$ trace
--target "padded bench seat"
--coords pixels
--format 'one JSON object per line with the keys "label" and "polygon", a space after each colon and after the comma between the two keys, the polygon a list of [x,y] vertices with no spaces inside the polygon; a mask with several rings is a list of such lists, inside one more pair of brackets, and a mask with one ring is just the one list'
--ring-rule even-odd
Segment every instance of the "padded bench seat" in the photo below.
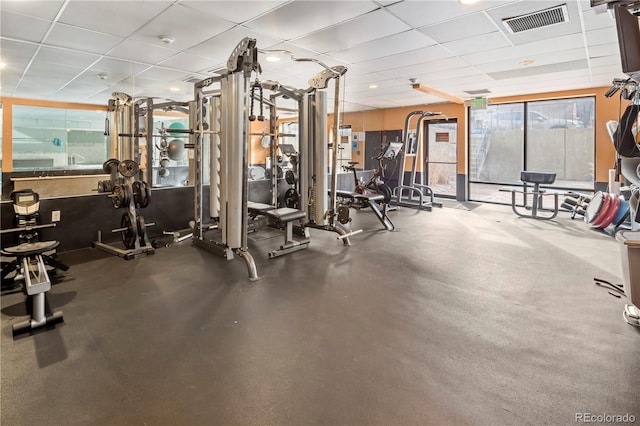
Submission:
{"label": "padded bench seat", "polygon": [[522,182],[538,184],[553,184],[555,181],[556,173],[550,172],[523,171],[521,171],[521,180]]}
{"label": "padded bench seat", "polygon": [[297,220],[302,219],[307,215],[304,211],[286,207],[282,208],[269,210],[264,213],[267,216],[273,218],[282,223],[285,223]]}
{"label": "padded bench seat", "polygon": [[336,194],[338,197],[355,199],[367,201],[380,201],[384,199],[384,195],[376,193],[365,194],[354,192],[348,191],[336,190]]}
{"label": "padded bench seat", "polygon": [[263,214],[268,211],[276,209],[271,205],[262,203],[252,202],[248,202],[247,207],[248,207],[248,211],[255,214]]}

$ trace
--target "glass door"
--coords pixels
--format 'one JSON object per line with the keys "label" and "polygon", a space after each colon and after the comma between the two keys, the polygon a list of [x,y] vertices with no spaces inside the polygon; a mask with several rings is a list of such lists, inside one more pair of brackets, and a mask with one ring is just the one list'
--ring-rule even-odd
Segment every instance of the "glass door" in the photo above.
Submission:
{"label": "glass door", "polygon": [[457,154],[457,120],[451,119],[449,120],[437,120],[425,121],[425,170],[422,176],[426,178],[426,183],[433,191],[435,196],[456,198]]}

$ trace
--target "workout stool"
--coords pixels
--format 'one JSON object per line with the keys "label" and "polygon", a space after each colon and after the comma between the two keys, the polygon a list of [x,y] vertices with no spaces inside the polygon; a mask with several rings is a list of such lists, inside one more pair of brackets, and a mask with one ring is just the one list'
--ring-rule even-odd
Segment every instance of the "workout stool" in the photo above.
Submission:
{"label": "workout stool", "polygon": [[42,326],[55,324],[63,321],[63,315],[61,311],[57,311],[49,315],[45,315],[46,297],[46,292],[50,290],[51,284],[43,257],[43,253],[55,249],[60,243],[57,241],[43,241],[41,242],[25,243],[4,249],[0,251],[3,255],[17,257],[17,261],[21,266],[21,271],[24,278],[24,288],[27,295],[32,301],[32,313],[30,319],[13,325],[13,334],[14,336]]}
{"label": "workout stool", "polygon": [[[525,171],[521,171],[521,180],[523,183],[523,190],[510,190],[512,194],[512,209],[518,216],[543,220],[549,220],[555,218],[559,211],[558,198],[558,193],[547,193],[539,188],[541,184],[554,184],[557,173],[547,172]],[[533,197],[530,213],[525,214],[518,211],[516,207],[516,193],[522,193],[524,200],[524,207],[528,209],[527,202],[528,184],[533,183],[533,190],[531,193]],[[543,209],[543,196],[550,195],[554,197],[554,208],[549,216],[542,216],[537,213]]]}
{"label": "workout stool", "polygon": [[272,251],[268,253],[269,259],[307,248],[310,240],[307,238],[297,241],[293,239],[293,221],[304,219],[307,214],[303,211],[286,207],[274,209],[263,212],[267,216],[273,226],[284,227],[285,231],[284,244],[277,250]]}

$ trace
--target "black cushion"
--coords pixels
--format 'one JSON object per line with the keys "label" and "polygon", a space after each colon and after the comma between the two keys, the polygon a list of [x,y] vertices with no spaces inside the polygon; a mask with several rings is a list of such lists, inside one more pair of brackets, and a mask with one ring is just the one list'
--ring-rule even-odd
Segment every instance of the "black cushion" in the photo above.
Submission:
{"label": "black cushion", "polygon": [[550,184],[555,183],[556,173],[547,172],[525,171],[521,171],[521,179],[523,182],[543,184]]}
{"label": "black cushion", "polygon": [[303,211],[291,208],[284,207],[282,208],[276,209],[268,211],[265,214],[283,223],[290,222],[296,220],[303,219],[307,214]]}
{"label": "black cushion", "polygon": [[267,204],[261,203],[252,202],[248,202],[248,210],[253,213],[260,214],[262,214],[270,210],[272,210],[275,208],[272,206]]}

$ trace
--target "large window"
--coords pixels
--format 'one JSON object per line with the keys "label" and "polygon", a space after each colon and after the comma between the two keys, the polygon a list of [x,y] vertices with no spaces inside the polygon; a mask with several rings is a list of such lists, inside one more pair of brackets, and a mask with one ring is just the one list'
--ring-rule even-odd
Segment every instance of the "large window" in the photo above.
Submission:
{"label": "large window", "polygon": [[510,193],[499,191],[504,186],[521,185],[520,174],[521,170],[551,172],[556,172],[556,182],[551,186],[559,189],[594,190],[594,146],[595,142],[594,121],[595,99],[591,97],[494,105],[489,105],[486,110],[470,110],[470,144],[469,148],[470,196],[472,200],[510,203]]}
{"label": "large window", "polygon": [[73,169],[90,169],[101,168],[103,163],[107,158],[108,144],[104,134],[105,128],[105,111],[83,110],[14,105],[13,110],[13,126],[12,135],[13,171],[38,170]]}

